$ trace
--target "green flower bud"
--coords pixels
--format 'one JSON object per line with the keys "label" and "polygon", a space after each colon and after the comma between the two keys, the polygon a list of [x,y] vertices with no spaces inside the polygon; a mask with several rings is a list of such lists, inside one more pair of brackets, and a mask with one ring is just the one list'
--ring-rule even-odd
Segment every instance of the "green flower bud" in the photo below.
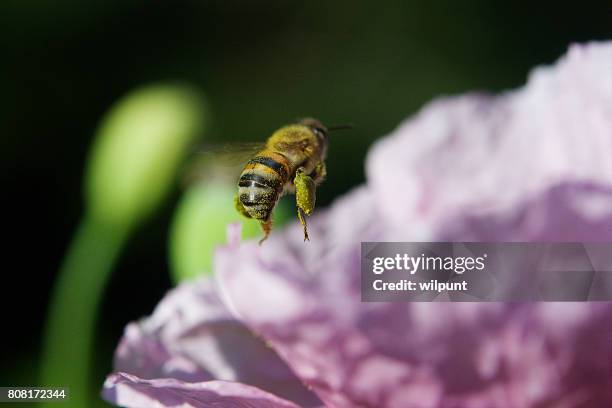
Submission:
{"label": "green flower bud", "polygon": [[88,165],[86,181],[86,199],[90,215],[99,221],[131,227],[144,219],[157,208],[173,185],[180,163],[192,141],[202,130],[206,112],[203,100],[192,88],[182,85],[158,85],[142,88],[132,92],[118,102],[105,117],[97,133]]}
{"label": "green flower bud", "polygon": [[[175,282],[212,272],[212,263],[215,247],[226,243],[227,225],[234,222],[242,222],[242,238],[260,238],[263,234],[258,221],[246,218],[238,213],[234,206],[234,197],[237,191],[237,186],[229,183],[213,182],[209,184],[194,185],[184,194],[177,207],[172,225],[170,236],[170,259],[172,274]],[[286,202],[281,201],[277,206],[274,213],[275,226],[279,226],[285,223],[293,213]]]}

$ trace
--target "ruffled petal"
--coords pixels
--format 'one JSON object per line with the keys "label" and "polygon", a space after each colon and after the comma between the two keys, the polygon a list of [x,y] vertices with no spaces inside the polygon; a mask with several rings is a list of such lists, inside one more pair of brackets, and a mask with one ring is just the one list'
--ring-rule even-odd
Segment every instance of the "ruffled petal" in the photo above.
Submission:
{"label": "ruffled petal", "polygon": [[[361,189],[341,201],[322,217],[328,222],[323,242],[314,241],[300,252],[292,252],[291,235],[299,235],[299,228],[271,237],[265,246],[246,244],[236,248],[225,248],[218,251],[215,265],[224,299],[237,316],[269,343],[303,381],[317,393],[327,406],[344,407],[363,405],[395,407],[480,406],[486,407],[527,406],[550,401],[561,403],[608,401],[607,391],[612,381],[612,326],[603,323],[612,318],[612,303],[537,303],[513,304],[491,303],[360,303],[359,241],[370,239],[381,232],[371,228],[362,228],[356,223],[336,224],[335,220],[346,219],[371,198]],[[327,239],[349,233],[353,239],[329,248]],[[302,261],[318,262],[316,268]]]}
{"label": "ruffled petal", "polygon": [[125,373],[117,373],[109,376],[104,384],[103,397],[110,402],[126,408],[168,408],[172,407],[191,408],[207,408],[216,406],[220,407],[237,408],[299,408],[295,404],[254,387],[239,383],[220,381],[212,381],[196,383],[189,383],[174,379],[157,379],[147,380]]}
{"label": "ruffled petal", "polygon": [[[541,205],[523,213],[524,223],[516,225],[516,209],[526,203],[540,201],[559,186],[589,185],[600,193],[573,191],[574,215],[591,219],[593,225],[598,218],[610,215],[612,175],[612,75],[612,42],[572,46],[567,54],[556,65],[534,69],[525,88],[497,96],[475,94],[437,100],[403,123],[390,136],[379,141],[370,152],[367,161],[368,185],[379,199],[381,216],[390,225],[409,226],[425,239],[438,239],[465,219],[483,218],[493,222],[482,239],[516,239],[581,240],[589,233],[589,240],[606,240],[610,237],[596,230],[585,233],[569,227],[543,234],[551,222]],[[470,230],[463,239],[478,238]]]}
{"label": "ruffled petal", "polygon": [[171,378],[188,382],[197,382],[215,380],[238,381],[261,388],[298,403],[303,406],[315,406],[321,403],[298,379],[280,358],[266,344],[232,316],[218,298],[212,281],[204,279],[184,284],[170,292],[160,303],[151,317],[129,324],[117,349],[115,359],[115,370],[135,375],[145,379],[162,378]]}
{"label": "ruffled petal", "polygon": [[576,46],[554,67],[535,70],[526,88],[497,97],[472,95],[435,102],[375,146],[368,159],[368,184],[337,201],[331,209],[309,220],[313,232],[310,243],[302,243],[298,225],[273,235],[262,247],[250,244],[219,249],[214,265],[223,299],[235,315],[268,342],[294,371],[328,406],[343,407],[366,405],[385,407],[496,407],[549,405],[572,406],[598,406],[612,404],[612,325],[612,303],[360,303],[360,241],[491,240],[612,240],[612,161],[607,160],[612,148],[612,47],[611,43]]}

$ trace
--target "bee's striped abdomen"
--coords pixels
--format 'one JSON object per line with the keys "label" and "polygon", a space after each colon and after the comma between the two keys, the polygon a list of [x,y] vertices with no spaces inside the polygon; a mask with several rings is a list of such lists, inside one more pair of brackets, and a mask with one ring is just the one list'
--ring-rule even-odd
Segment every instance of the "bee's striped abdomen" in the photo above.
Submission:
{"label": "bee's striped abdomen", "polygon": [[245,209],[253,218],[261,220],[267,220],[283,190],[284,185],[288,179],[289,173],[289,167],[286,158],[281,154],[269,151],[263,151],[248,162],[243,171],[239,180],[239,199]]}

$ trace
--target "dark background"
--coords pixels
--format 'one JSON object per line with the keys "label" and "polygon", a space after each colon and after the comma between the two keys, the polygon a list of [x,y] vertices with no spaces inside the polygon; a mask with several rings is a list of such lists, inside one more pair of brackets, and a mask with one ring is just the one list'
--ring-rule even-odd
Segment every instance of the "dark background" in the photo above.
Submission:
{"label": "dark background", "polygon": [[[474,90],[498,91],[522,85],[532,66],[555,61],[571,42],[612,38],[612,2],[573,2],[411,1],[343,2],[319,1],[297,2],[271,1],[41,1],[3,0],[0,4],[0,42],[2,74],[0,79],[2,220],[4,264],[2,270],[2,332],[0,385],[33,385],[50,286],[82,212],[81,182],[85,157],[98,122],[114,101],[135,87],[166,79],[186,80],[200,87],[208,98],[212,119],[206,137],[217,141],[262,140],[278,126],[309,114],[329,123],[355,122],[356,129],[333,140],[328,165],[329,178],[320,190],[317,204],[323,205],[364,180],[363,159],[369,145],[434,97]],[[124,251],[107,291],[98,325],[98,377],[111,370],[111,354],[126,322],[149,313],[170,285],[167,261],[167,232],[179,188],[161,212],[132,238]]]}

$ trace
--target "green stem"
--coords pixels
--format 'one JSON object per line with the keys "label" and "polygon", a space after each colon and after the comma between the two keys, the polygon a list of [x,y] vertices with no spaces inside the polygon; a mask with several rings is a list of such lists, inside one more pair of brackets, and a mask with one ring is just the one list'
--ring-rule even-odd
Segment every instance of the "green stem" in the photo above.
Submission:
{"label": "green stem", "polygon": [[[46,328],[41,366],[40,386],[69,386],[70,398],[62,407],[86,407],[94,405],[90,392],[91,382],[90,378],[96,316],[106,283],[128,233],[127,228],[102,223],[86,216],[78,229],[62,265],[52,294]],[[48,407],[56,407],[52,402]]]}

